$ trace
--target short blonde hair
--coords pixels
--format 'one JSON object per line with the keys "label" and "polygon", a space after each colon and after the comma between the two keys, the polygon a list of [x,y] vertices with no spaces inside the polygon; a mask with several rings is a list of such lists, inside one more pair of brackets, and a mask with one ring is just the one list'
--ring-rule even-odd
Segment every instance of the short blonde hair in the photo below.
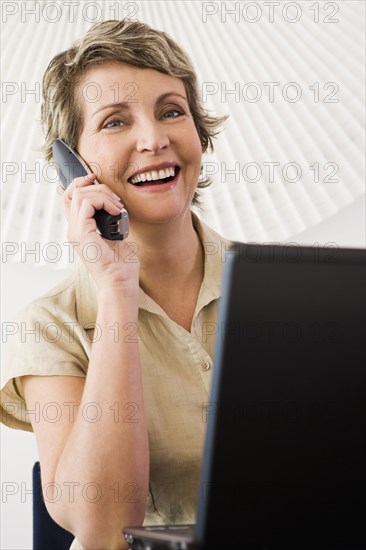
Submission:
{"label": "short blonde hair", "polygon": [[[45,134],[43,150],[46,160],[52,160],[52,144],[55,139],[61,139],[77,151],[77,145],[83,126],[82,112],[78,104],[75,89],[86,71],[93,66],[112,61],[124,62],[140,68],[149,68],[183,80],[190,109],[202,147],[202,152],[213,151],[213,139],[219,132],[218,127],[226,120],[227,116],[218,117],[212,116],[203,108],[196,75],[189,57],[167,33],[157,30],[144,23],[124,19],[100,22],[92,26],[85,36],[73,44],[71,48],[55,56],[49,64],[43,77],[42,87],[43,99],[41,107],[41,121]],[[199,187],[205,187],[212,182],[208,179],[197,182]],[[198,204],[198,194],[194,193],[193,204]]]}

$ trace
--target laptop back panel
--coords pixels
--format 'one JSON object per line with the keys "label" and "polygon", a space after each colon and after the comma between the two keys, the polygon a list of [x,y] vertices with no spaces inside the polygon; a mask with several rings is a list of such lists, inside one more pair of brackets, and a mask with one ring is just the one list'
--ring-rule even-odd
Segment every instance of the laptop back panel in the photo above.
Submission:
{"label": "laptop back panel", "polygon": [[294,248],[235,244],[236,255],[228,254],[225,262],[223,295],[217,328],[215,362],[210,399],[202,407],[202,417],[207,426],[195,539],[200,548],[357,548],[366,545],[365,528],[366,460],[365,447],[366,365],[365,350],[365,250]]}

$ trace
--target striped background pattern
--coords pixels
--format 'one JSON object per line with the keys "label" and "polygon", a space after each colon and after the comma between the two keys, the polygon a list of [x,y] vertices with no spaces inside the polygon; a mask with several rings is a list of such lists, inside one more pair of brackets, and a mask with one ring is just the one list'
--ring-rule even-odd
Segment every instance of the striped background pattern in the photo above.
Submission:
{"label": "striped background pattern", "polygon": [[[2,134],[2,240],[31,248],[37,243],[64,243],[66,226],[59,202],[55,172],[41,157],[42,134],[39,122],[40,108],[40,84],[44,70],[52,57],[69,46],[97,21],[126,17],[140,20],[170,34],[189,54],[198,75],[205,107],[217,115],[230,115],[215,143],[215,152],[204,156],[204,172],[212,175],[214,183],[203,192],[203,209],[198,212],[201,218],[228,238],[253,242],[289,242],[293,236],[336,213],[364,195],[365,170],[364,165],[365,70],[364,35],[365,1],[313,2],[208,2],[176,0],[172,1],[132,2],[100,1],[66,3],[62,2],[2,2],[2,57],[3,61]],[[55,267],[65,267],[66,260],[55,263]]]}

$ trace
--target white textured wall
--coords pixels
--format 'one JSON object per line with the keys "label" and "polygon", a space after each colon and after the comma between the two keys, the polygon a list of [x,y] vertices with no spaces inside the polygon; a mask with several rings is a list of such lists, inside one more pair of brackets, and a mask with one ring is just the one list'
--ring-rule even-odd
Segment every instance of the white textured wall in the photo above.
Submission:
{"label": "white textured wall", "polygon": [[[66,275],[72,267],[67,262],[67,249],[63,246],[65,226],[57,199],[56,186],[38,151],[43,139],[39,126],[39,85],[43,72],[52,56],[67,47],[96,21],[129,15],[167,32],[181,44],[191,56],[202,84],[203,97],[207,108],[218,114],[231,115],[212,155],[206,157],[204,167],[214,176],[214,184],[205,193],[205,210],[200,216],[228,238],[260,242],[336,243],[345,246],[365,247],[364,90],[365,65],[364,42],[365,1],[311,2],[262,2],[195,2],[177,1],[141,2],[73,2],[74,9],[63,2],[2,2],[2,240],[8,255],[3,256],[3,321],[11,321],[18,309]],[[31,496],[24,491],[30,489],[31,467],[37,455],[33,435],[4,429],[2,433],[2,488],[18,490],[13,496],[2,493],[2,522],[1,549],[31,549]],[[53,263],[47,259],[48,242],[57,242],[62,253],[59,261]],[[24,256],[26,247],[38,247],[35,255]]]}

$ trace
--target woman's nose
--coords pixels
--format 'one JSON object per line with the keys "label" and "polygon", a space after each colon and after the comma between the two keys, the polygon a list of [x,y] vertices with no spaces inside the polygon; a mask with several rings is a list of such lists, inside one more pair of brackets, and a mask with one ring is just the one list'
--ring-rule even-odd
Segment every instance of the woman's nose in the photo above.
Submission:
{"label": "woman's nose", "polygon": [[166,129],[160,124],[156,121],[150,121],[141,123],[137,131],[136,144],[136,148],[138,152],[148,152],[157,153],[163,149],[167,148],[169,146],[170,142]]}

